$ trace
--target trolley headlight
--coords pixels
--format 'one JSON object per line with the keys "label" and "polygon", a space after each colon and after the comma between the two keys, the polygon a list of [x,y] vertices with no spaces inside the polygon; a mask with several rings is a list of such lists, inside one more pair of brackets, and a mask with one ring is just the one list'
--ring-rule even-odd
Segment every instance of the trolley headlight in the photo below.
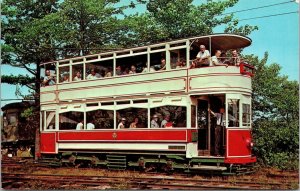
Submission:
{"label": "trolley headlight", "polygon": [[250,146],[251,148],[255,145],[254,144],[253,142],[250,142]]}
{"label": "trolley headlight", "polygon": [[246,143],[248,148],[250,149],[253,148],[254,144],[251,140],[252,139],[246,139]]}

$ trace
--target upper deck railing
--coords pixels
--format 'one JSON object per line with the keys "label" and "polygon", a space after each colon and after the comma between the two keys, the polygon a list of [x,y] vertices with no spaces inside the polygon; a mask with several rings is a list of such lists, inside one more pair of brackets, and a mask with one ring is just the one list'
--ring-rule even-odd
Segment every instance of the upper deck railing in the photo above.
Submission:
{"label": "upper deck railing", "polygon": [[[145,46],[117,51],[107,52],[68,59],[45,63],[41,65],[42,70],[41,73],[43,78],[41,82],[42,86],[83,81],[94,80],[102,78],[113,79],[111,78],[129,75],[136,75],[144,73],[153,73],[159,71],[171,71],[175,70],[199,68],[218,65],[241,65],[240,68],[241,73],[249,75],[253,74],[251,65],[248,64],[240,64],[244,62],[237,53],[232,55],[231,51],[249,46],[251,44],[251,40],[247,37],[231,34],[217,34],[211,35],[184,39]],[[203,59],[199,58],[199,51],[210,53]],[[213,56],[217,50],[221,50],[225,55],[218,55],[217,58]],[[205,51],[199,50],[200,45],[204,45],[206,49]]]}

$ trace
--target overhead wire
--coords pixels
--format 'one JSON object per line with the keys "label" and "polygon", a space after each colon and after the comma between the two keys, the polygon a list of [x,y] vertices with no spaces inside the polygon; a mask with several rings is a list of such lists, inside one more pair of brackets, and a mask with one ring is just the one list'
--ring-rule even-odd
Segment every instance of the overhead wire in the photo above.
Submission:
{"label": "overhead wire", "polygon": [[235,11],[230,12],[221,14],[218,16],[220,16],[236,13],[243,12],[253,10],[264,8],[269,7],[280,5],[289,3],[296,2],[293,0],[288,1],[279,3],[277,3],[268,5],[256,7],[252,8],[246,9]]}
{"label": "overhead wire", "polygon": [[299,13],[299,11],[292,11],[294,12],[290,12],[275,14],[262,16],[249,18],[241,19],[237,20],[240,21],[251,20],[255,19],[264,18],[276,16],[287,15],[288,14]]}

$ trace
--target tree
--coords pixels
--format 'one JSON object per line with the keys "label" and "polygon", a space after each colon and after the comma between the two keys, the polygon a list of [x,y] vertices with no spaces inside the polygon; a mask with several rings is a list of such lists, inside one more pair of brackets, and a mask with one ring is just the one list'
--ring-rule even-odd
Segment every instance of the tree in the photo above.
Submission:
{"label": "tree", "polygon": [[238,27],[238,19],[233,20],[233,14],[224,16],[222,14],[227,8],[235,5],[239,0],[234,0],[216,1],[202,4],[198,6],[194,5],[192,0],[158,0],[156,1],[149,1],[147,4],[147,12],[145,13],[128,16],[125,20],[128,24],[128,39],[123,42],[124,46],[126,44],[130,46],[151,43],[173,39],[177,39],[192,36],[206,35],[213,33],[213,28],[222,24],[227,25],[224,32],[232,32],[247,35],[253,31],[259,29],[255,26],[251,26],[247,25]]}
{"label": "tree", "polygon": [[49,61],[86,54],[115,46],[116,42],[116,36],[120,36],[118,28],[121,25],[117,15],[122,13],[123,10],[132,6],[132,4],[116,8],[114,5],[121,0],[87,0],[73,1],[69,0],[61,1],[56,0],[36,2],[34,1],[24,1],[18,2],[11,0],[5,0],[3,3],[3,24],[1,29],[3,36],[3,64],[8,64],[16,67],[25,68],[34,78],[34,84],[30,76],[3,76],[2,82],[12,84],[18,84],[25,85],[35,91],[36,104],[39,105],[40,64]]}
{"label": "tree", "polygon": [[[44,48],[49,44],[49,37],[36,27],[35,22],[49,14],[57,11],[58,2],[53,0],[49,1],[41,1],[37,2],[33,1],[22,1],[4,0],[2,6],[2,18],[3,22],[1,30],[2,34],[3,54],[3,64],[7,64],[26,69],[35,78],[33,82],[29,76],[20,76],[16,79],[14,76],[4,77],[2,82],[11,84],[18,83],[25,85],[36,92],[39,92],[39,76],[40,78],[39,64],[55,57],[52,51]],[[37,93],[35,96],[37,105],[38,103],[39,97]],[[27,80],[27,84],[23,83]]]}

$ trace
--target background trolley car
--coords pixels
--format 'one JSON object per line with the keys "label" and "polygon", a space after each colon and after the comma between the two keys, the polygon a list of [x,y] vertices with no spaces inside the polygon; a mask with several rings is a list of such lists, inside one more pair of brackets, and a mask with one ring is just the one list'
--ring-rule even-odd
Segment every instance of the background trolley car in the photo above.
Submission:
{"label": "background trolley car", "polygon": [[34,106],[34,102],[28,101],[23,101],[21,102],[9,103],[1,108],[2,112],[3,112],[3,116],[1,120],[1,152],[2,156],[6,156],[29,157],[33,157],[34,149],[35,133],[35,129],[30,122],[26,120],[26,118],[21,116],[21,113],[25,110],[33,106]]}
{"label": "background trolley car", "polygon": [[[78,165],[86,163],[97,166],[105,166],[111,169],[123,169],[133,167],[149,170],[159,168],[166,170],[173,170],[230,173],[240,173],[248,171],[244,166],[250,166],[256,162],[256,157],[252,155],[251,118],[251,77],[253,73],[253,67],[246,63],[239,63],[227,67],[223,66],[212,66],[190,69],[191,60],[195,58],[199,50],[199,45],[205,45],[212,55],[217,49],[225,51],[247,47],[251,44],[251,40],[246,37],[232,34],[216,34],[178,40],[118,51],[102,53],[41,64],[42,74],[48,72],[47,80],[51,75],[55,83],[49,84],[45,83],[41,90],[41,138],[40,156],[43,161],[52,160],[52,164],[69,164]],[[209,110],[217,112],[221,107],[225,108],[226,116],[233,116],[227,119],[221,134],[221,149],[220,156],[214,156],[215,120]],[[170,115],[171,128],[151,128],[151,120],[154,115],[158,116],[160,123],[166,115]],[[126,72],[133,64],[136,68],[136,73],[131,74],[125,73],[121,74],[120,68]],[[139,121],[135,128],[127,128],[136,117]],[[125,128],[117,128],[122,118],[126,119]],[[159,69],[163,57],[166,61],[165,69]],[[183,66],[176,67],[177,60],[184,60]],[[92,71],[96,73],[94,78],[87,77]],[[83,129],[77,129],[79,123],[83,124]]]}

